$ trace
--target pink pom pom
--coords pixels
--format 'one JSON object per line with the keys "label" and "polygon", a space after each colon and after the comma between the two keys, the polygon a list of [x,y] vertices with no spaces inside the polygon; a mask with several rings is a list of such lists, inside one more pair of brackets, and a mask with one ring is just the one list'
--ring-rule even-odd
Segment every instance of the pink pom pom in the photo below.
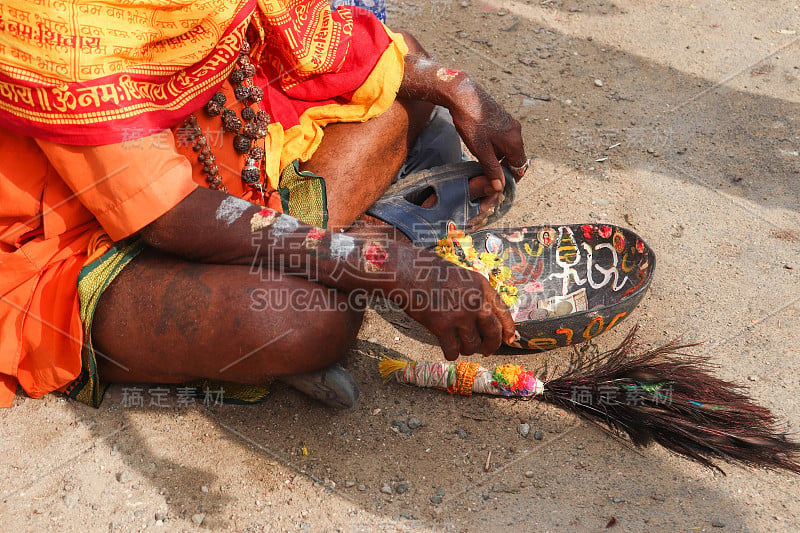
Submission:
{"label": "pink pom pom", "polygon": [[524,372],[520,373],[517,380],[516,389],[521,392],[522,391],[536,392],[537,388],[537,380],[535,377],[533,372],[529,371]]}

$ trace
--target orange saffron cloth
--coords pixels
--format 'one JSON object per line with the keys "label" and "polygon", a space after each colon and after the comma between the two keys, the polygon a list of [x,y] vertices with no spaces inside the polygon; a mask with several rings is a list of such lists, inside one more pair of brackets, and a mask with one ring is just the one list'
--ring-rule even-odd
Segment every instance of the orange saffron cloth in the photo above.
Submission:
{"label": "orange saffron cloth", "polygon": [[[151,0],[145,7],[72,1],[6,0],[0,20],[0,407],[11,406],[18,385],[32,398],[63,388],[80,373],[83,335],[78,312],[77,277],[81,268],[118,241],[133,235],[206,182],[191,146],[181,139],[180,126],[190,113],[195,113],[219,165],[223,182],[231,194],[263,205],[262,195],[244,187],[239,175],[245,158],[232,149],[232,134],[223,132],[220,119],[207,117],[200,109],[218,89],[227,94],[230,109],[241,110],[227,79],[245,37],[252,45],[251,58],[258,67],[254,83],[264,88],[265,98],[258,106],[272,114],[261,173],[270,190],[277,188],[280,169],[295,159],[307,160],[314,154],[328,123],[365,121],[385,111],[393,103],[403,75],[405,43],[365,10],[343,7],[333,12],[326,1],[256,0]],[[278,195],[271,195],[266,205],[280,209]]]}

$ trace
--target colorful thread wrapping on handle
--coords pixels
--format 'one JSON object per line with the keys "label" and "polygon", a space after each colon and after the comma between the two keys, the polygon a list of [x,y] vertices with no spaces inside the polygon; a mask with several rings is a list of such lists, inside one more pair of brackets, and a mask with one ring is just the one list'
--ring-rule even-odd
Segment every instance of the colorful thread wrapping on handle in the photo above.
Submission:
{"label": "colorful thread wrapping on handle", "polygon": [[537,379],[531,371],[525,370],[523,366],[510,364],[501,365],[492,370],[488,370],[477,363],[467,362],[454,363],[405,361],[393,359],[384,359],[379,364],[379,371],[384,379],[395,378],[397,382],[423,387],[435,388],[446,391],[451,394],[468,395],[479,393],[510,397],[531,397],[544,392],[544,383]]}

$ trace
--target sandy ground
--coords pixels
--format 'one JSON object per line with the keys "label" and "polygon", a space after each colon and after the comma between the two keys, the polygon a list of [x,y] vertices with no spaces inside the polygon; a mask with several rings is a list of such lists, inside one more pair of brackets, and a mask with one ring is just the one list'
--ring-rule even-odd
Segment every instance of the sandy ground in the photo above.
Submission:
{"label": "sandy ground", "polygon": [[[103,530],[364,531],[598,531],[607,528],[624,531],[797,531],[800,527],[797,476],[731,467],[724,478],[659,449],[633,450],[565,412],[533,402],[514,402],[490,398],[453,398],[441,393],[382,384],[375,370],[380,353],[427,360],[441,357],[430,337],[404,316],[370,312],[357,345],[346,361],[363,390],[359,405],[348,413],[331,411],[280,385],[263,406],[188,406],[177,390],[142,392],[145,407],[127,407],[134,390],[113,386],[98,411],[53,395],[36,401],[19,396],[13,408],[0,413],[0,514],[5,531],[99,531]],[[438,0],[433,2],[390,2],[389,24],[412,31],[439,58],[474,75],[522,121],[528,149],[537,157],[505,224],[604,222],[631,227],[651,245],[660,260],[656,278],[632,320],[596,340],[601,349],[616,344],[634,320],[642,324],[641,341],[657,345],[678,336],[704,343],[697,351],[714,357],[721,376],[749,386],[751,394],[798,430],[800,370],[800,233],[800,3],[786,0],[772,2],[541,0],[523,2]],[[392,423],[414,417],[422,424],[407,435],[393,429]],[[543,356],[527,355],[519,359],[535,368]],[[522,421],[533,428],[526,439],[517,432]],[[560,349],[547,357],[566,360],[570,351]]]}

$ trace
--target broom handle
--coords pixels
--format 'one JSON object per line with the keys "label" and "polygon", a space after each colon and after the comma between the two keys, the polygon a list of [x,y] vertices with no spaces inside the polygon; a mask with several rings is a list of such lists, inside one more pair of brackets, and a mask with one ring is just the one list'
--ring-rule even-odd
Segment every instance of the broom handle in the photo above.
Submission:
{"label": "broom handle", "polygon": [[[386,365],[381,373],[387,378],[392,376],[400,383],[443,390],[452,394],[469,395],[476,393],[487,394],[499,396],[514,396],[527,397],[543,393],[545,384],[528,374],[527,387],[523,392],[499,385],[494,371],[481,366],[477,363],[463,362],[458,363],[432,362],[419,362],[411,361],[405,362],[395,361],[393,365]],[[527,372],[521,367],[514,367],[519,368],[521,372]]]}

